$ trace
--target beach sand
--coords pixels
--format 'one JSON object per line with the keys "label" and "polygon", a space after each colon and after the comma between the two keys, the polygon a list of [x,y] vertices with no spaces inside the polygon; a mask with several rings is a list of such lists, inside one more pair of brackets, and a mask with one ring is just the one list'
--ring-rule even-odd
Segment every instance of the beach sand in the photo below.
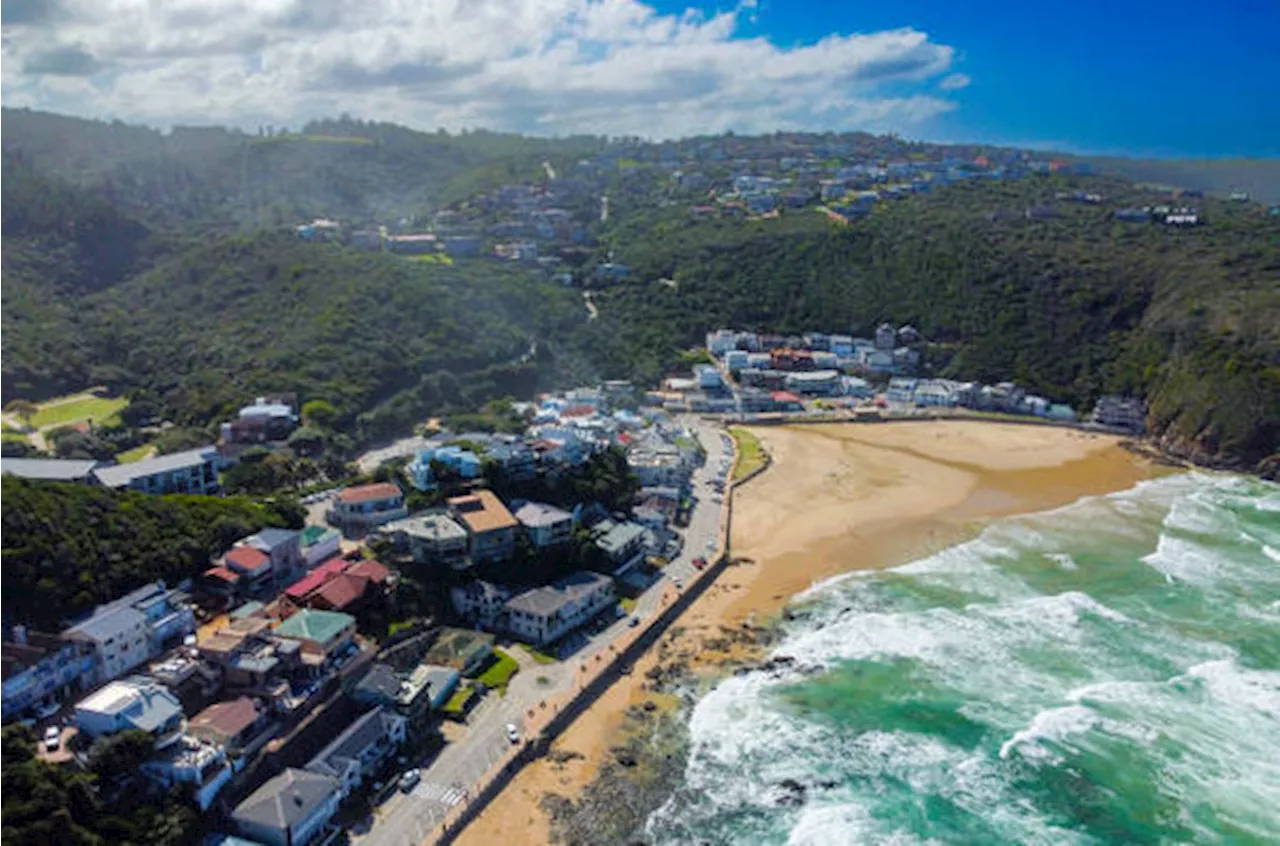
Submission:
{"label": "beach sand", "polygon": [[744,622],[765,623],[775,618],[790,597],[833,575],[855,569],[895,566],[969,538],[992,518],[1059,507],[1085,496],[1123,490],[1159,471],[1120,447],[1118,438],[1059,428],[972,421],[934,421],[886,424],[831,424],[754,428],[773,460],[769,469],[733,492],[731,554],[750,561],[727,568],[662,639],[571,726],[552,749],[583,756],[559,763],[544,758],[524,768],[495,802],[456,841],[467,846],[502,842],[532,844],[549,842],[549,822],[539,803],[547,792],[573,798],[592,778],[620,735],[626,707],[656,697],[642,689],[647,671],[661,660],[687,658],[710,674],[743,654],[738,648],[719,653],[707,648],[707,641]]}

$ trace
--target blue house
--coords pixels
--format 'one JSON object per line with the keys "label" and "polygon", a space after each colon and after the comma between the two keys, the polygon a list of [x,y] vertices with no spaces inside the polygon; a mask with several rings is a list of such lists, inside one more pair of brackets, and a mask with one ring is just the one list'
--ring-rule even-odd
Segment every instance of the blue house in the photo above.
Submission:
{"label": "blue house", "polygon": [[416,489],[423,491],[433,490],[437,484],[432,466],[433,461],[450,469],[463,479],[473,479],[481,476],[481,464],[479,456],[467,449],[457,446],[445,446],[436,448],[426,448],[419,450],[413,462],[408,465],[407,469],[411,482]]}

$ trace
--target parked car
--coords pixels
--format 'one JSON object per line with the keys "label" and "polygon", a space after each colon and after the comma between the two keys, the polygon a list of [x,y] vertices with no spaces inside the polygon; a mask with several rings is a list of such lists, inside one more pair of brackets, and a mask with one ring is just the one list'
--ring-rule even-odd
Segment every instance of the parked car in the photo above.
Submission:
{"label": "parked car", "polygon": [[399,782],[399,786],[402,791],[407,793],[413,789],[421,780],[421,774],[419,768],[413,768],[404,772],[400,778]]}
{"label": "parked car", "polygon": [[640,623],[640,619],[636,616],[632,616],[627,624],[631,627],[638,627]]}
{"label": "parked car", "polygon": [[505,727],[506,736],[509,742],[514,745],[519,743],[521,739],[518,728],[513,723],[508,723]]}
{"label": "parked car", "polygon": [[704,569],[707,563],[704,557],[700,556],[692,560],[692,566],[696,569],[700,570]]}
{"label": "parked car", "polygon": [[46,750],[51,752],[56,750],[60,747],[61,732],[57,726],[50,726],[45,729],[43,739]]}
{"label": "parked car", "polygon": [[682,589],[683,585],[682,580],[678,577],[673,577],[673,583],[677,590]]}

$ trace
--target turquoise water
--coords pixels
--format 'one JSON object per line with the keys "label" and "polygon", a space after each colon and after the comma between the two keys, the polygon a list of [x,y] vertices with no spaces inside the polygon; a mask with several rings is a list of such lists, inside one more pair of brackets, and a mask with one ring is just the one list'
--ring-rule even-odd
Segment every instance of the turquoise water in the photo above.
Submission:
{"label": "turquoise water", "polygon": [[1280,486],[1243,478],[1195,473],[1148,482],[1124,493],[1083,500],[1063,509],[998,522],[972,541],[893,570],[845,577],[820,586],[798,599],[799,619],[791,623],[776,654],[797,661],[784,671],[758,671],[724,680],[697,705],[690,720],[691,752],[683,783],[646,824],[645,839],[657,844],[1035,843],[1039,844],[1280,843]]}

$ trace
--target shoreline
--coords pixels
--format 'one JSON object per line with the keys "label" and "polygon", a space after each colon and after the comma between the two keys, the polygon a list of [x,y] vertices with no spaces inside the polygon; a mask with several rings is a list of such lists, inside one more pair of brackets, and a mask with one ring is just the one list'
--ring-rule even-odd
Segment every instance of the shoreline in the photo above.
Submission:
{"label": "shoreline", "polygon": [[[1122,438],[1052,427],[1025,427],[981,421],[936,421],[909,427],[849,426],[841,423],[751,427],[771,457],[769,469],[732,494],[733,519],[730,551],[735,560],[625,676],[616,680],[553,745],[547,756],[526,766],[495,801],[457,838],[462,845],[492,842],[505,832],[522,831],[520,842],[550,843],[553,831],[547,804],[564,809],[609,778],[616,780],[618,745],[644,731],[653,712],[677,711],[691,701],[687,691],[708,687],[736,667],[760,660],[771,627],[796,595],[842,572],[897,566],[972,537],[992,520],[1059,507],[1084,497],[1118,491],[1165,471],[1121,446]],[[673,684],[686,692],[684,699],[670,692]]]}

